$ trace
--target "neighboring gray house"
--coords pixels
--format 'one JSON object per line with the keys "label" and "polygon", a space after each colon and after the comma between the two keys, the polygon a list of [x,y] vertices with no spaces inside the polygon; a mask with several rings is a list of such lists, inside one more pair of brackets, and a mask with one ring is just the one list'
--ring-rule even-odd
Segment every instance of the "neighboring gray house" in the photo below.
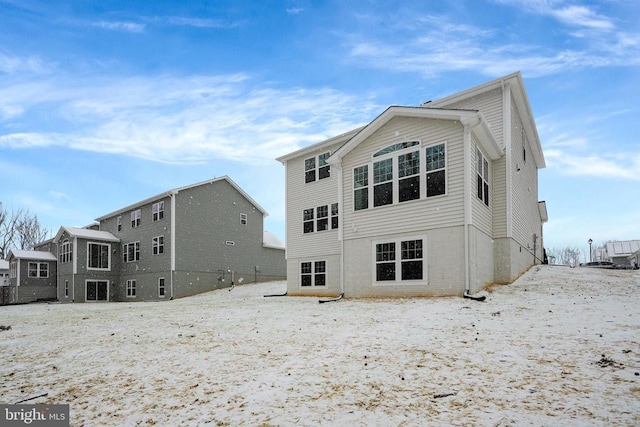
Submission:
{"label": "neighboring gray house", "polygon": [[286,168],[287,256],[287,285],[289,295],[402,296],[438,295],[458,295],[475,292],[490,284],[511,282],[533,265],[544,260],[542,229],[547,217],[546,204],[538,201],[538,172],[545,164],[536,127],[520,73],[512,74],[419,107],[391,106],[367,125],[279,158]]}
{"label": "neighboring gray house", "polygon": [[19,250],[10,249],[8,258],[9,266],[9,287],[2,293],[6,292],[6,298],[3,298],[3,303],[8,304],[25,303],[39,301],[56,300],[56,292],[57,262],[56,256],[49,252],[41,251]]}
{"label": "neighboring gray house", "polygon": [[5,304],[5,301],[9,302],[9,262],[5,260],[0,259],[0,305]]}
{"label": "neighboring gray house", "polygon": [[[84,274],[82,269],[92,258],[86,255],[87,251],[98,254],[100,261],[98,268],[90,268],[90,277],[76,277],[76,290],[72,298],[83,302],[94,295],[94,285],[96,298],[115,301],[158,300],[182,297],[244,282],[279,280],[286,278],[284,246],[275,236],[263,230],[264,218],[267,214],[255,201],[227,176],[167,191],[98,218],[100,235],[93,239],[78,235],[79,244],[71,249],[72,254],[78,253],[77,274]],[[73,236],[59,233],[55,240],[61,249],[65,239],[71,242]],[[60,266],[61,273],[68,274],[63,258],[65,252],[59,249]],[[62,294],[66,286],[62,280],[59,295],[61,302],[69,299]],[[78,278],[84,293],[78,296],[77,290]],[[99,279],[97,273],[104,276]]]}

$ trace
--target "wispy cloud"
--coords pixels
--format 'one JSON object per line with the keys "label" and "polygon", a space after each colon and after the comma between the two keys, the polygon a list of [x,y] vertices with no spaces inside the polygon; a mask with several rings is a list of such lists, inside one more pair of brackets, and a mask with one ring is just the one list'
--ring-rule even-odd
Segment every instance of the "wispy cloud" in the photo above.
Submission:
{"label": "wispy cloud", "polygon": [[93,26],[108,30],[123,31],[127,32],[140,33],[144,31],[146,25],[132,22],[115,22],[101,21],[93,23]]}
{"label": "wispy cloud", "polygon": [[11,54],[0,50],[0,73],[14,74],[17,73],[31,73],[40,74],[45,73],[52,67],[48,63],[39,57],[35,56],[20,56]]}
{"label": "wispy cloud", "polygon": [[[46,109],[56,130],[33,129],[0,133],[0,147],[31,148],[55,145],[90,151],[115,153],[170,163],[201,163],[217,158],[260,164],[273,161],[275,157],[358,126],[370,119],[380,106],[362,104],[362,100],[332,89],[316,89],[264,87],[243,74],[217,76],[166,76],[117,80],[57,81],[39,82],[37,91],[25,86],[21,92],[5,92],[4,102],[20,109],[25,119],[35,110]],[[44,95],[33,97],[20,94],[36,92]]]}
{"label": "wispy cloud", "polygon": [[591,8],[583,5],[566,4],[567,2],[560,0],[495,0],[497,3],[514,6],[522,9],[530,13],[551,16],[563,24],[578,27],[585,27],[600,30],[612,30],[615,26],[613,20],[606,16],[600,14]]}
{"label": "wispy cloud", "polygon": [[585,176],[596,177],[604,179],[612,179],[610,178],[629,180],[640,181],[640,154],[634,153],[620,153],[613,155],[603,155],[595,154],[583,155],[575,154],[563,149],[555,148],[545,150],[545,157],[548,167],[560,170],[565,174],[575,176]]}

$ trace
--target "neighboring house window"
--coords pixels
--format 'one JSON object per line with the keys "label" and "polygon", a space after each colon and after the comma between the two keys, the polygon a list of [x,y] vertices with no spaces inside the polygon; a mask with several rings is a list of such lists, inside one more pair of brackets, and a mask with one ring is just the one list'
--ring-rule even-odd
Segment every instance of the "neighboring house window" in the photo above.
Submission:
{"label": "neighboring house window", "polygon": [[314,286],[326,286],[326,261],[312,261],[310,262],[301,262],[301,286],[307,287]]}
{"label": "neighboring house window", "polygon": [[314,232],[314,208],[309,208],[311,209],[305,209],[303,212],[303,232],[306,233],[310,233]]}
{"label": "neighboring house window", "polygon": [[133,243],[123,244],[123,260],[125,263],[129,262],[140,261],[140,242],[131,242]]}
{"label": "neighboring house window", "polygon": [[330,156],[329,152],[310,158],[305,160],[305,183],[316,181],[316,174],[318,180],[330,177],[330,166],[327,162],[327,160]]}
{"label": "neighboring house window", "polygon": [[154,203],[152,206],[152,218],[153,222],[161,220],[164,218],[164,201],[159,201],[161,202]]}
{"label": "neighboring house window", "polygon": [[378,162],[373,162],[373,198],[374,196],[373,205],[374,207],[386,205],[393,203],[393,159],[389,158]]}
{"label": "neighboring house window", "polygon": [[440,144],[426,148],[426,168],[427,190],[426,198],[445,194],[446,190],[446,155],[445,144]]}
{"label": "neighboring house window", "polygon": [[132,228],[135,228],[140,226],[141,222],[141,211],[139,208],[138,210],[132,211],[131,214],[131,224]]}
{"label": "neighboring house window", "polygon": [[17,278],[17,261],[14,261],[10,263],[10,278]]}
{"label": "neighboring house window", "polygon": [[48,263],[30,262],[28,264],[28,276],[35,278],[48,278]]}
{"label": "neighboring house window", "polygon": [[126,285],[126,296],[129,297],[135,297],[136,295],[136,280],[134,279],[132,280],[127,280]]}
{"label": "neighboring house window", "polygon": [[157,236],[152,239],[152,251],[153,255],[163,254],[164,252],[164,236]]}
{"label": "neighboring house window", "polygon": [[479,149],[476,149],[476,153],[477,161],[476,165],[477,171],[477,197],[485,203],[485,205],[489,206],[489,166],[488,162],[484,157]]}
{"label": "neighboring house window", "polygon": [[67,297],[69,296],[69,281],[67,280],[65,280],[64,292],[64,296]]}
{"label": "neighboring house window", "polygon": [[67,263],[72,261],[72,246],[71,242],[67,239],[65,239],[60,246],[60,254],[59,258],[61,263]]}
{"label": "neighboring house window", "polygon": [[356,167],[354,170],[354,210],[368,209],[368,166],[364,166]]}
{"label": "neighboring house window", "polygon": [[329,228],[328,215],[329,217],[328,206],[324,205],[322,206],[317,207],[317,231],[324,231],[328,229]]}
{"label": "neighboring house window", "polygon": [[122,229],[122,217],[120,216],[118,216],[116,220],[117,224],[117,231],[121,231]]}
{"label": "neighboring house window", "polygon": [[241,225],[247,225],[248,220],[247,219],[247,214],[243,213],[241,213],[240,216],[240,221]]}
{"label": "neighboring house window", "polygon": [[339,228],[339,214],[338,203],[333,203],[331,206],[331,229],[335,229]]}
{"label": "neighboring house window", "polygon": [[95,269],[106,270],[110,269],[110,245],[106,244],[97,243],[93,243],[89,242],[87,245],[87,265],[88,269]]}
{"label": "neighboring house window", "polygon": [[162,277],[158,279],[158,293],[159,297],[164,297],[165,295],[165,278]]}
{"label": "neighboring house window", "polygon": [[423,242],[422,238],[413,240],[399,240],[375,244],[375,272],[376,282],[396,281],[424,280],[424,265]]}

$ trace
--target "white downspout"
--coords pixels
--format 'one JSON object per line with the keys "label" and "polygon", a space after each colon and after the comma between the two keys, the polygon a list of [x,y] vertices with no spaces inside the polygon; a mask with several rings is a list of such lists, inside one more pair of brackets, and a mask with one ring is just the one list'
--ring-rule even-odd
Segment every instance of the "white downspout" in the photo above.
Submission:
{"label": "white downspout", "polygon": [[465,294],[470,293],[470,243],[469,226],[471,222],[471,145],[471,139],[470,124],[464,124],[464,137],[463,141],[464,155],[464,199],[463,203],[464,207],[464,264],[465,286]]}
{"label": "white downspout", "polygon": [[510,86],[509,82],[505,81],[502,86],[503,90],[503,110],[502,114],[503,120],[503,129],[502,144],[505,150],[506,160],[506,218],[507,228],[506,233],[508,239],[512,237],[513,218],[512,215],[512,182],[511,153],[512,149],[511,144],[511,105]]}
{"label": "white downspout", "polygon": [[73,249],[72,278],[72,302],[75,302],[75,280],[77,272],[77,255],[78,251],[77,244],[77,237],[74,237],[73,244]]}
{"label": "white downspout", "polygon": [[345,290],[344,285],[344,274],[345,276],[344,267],[344,218],[344,202],[343,179],[343,172],[341,163],[335,164],[338,174],[338,211],[339,217],[338,238],[340,242],[339,278],[341,295],[344,296]]}

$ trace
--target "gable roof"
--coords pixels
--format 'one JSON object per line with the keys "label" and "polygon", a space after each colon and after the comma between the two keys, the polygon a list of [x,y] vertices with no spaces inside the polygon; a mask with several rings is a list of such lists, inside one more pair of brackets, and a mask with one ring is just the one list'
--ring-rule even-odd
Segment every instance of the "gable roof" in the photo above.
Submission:
{"label": "gable roof", "polygon": [[501,88],[508,84],[517,107],[526,120],[522,121],[528,138],[537,167],[542,169],[546,166],[537,129],[525,88],[521,72],[518,71],[511,74],[498,78],[494,80],[451,95],[426,104],[425,108],[442,107],[467,99],[477,96],[495,89]]}
{"label": "gable roof", "polygon": [[624,241],[610,242],[606,243],[607,253],[609,257],[615,257],[628,256],[640,250],[640,240],[634,240],[630,241]]}
{"label": "gable roof", "polygon": [[95,219],[99,222],[105,219],[110,218],[135,209],[148,204],[179,193],[180,192],[193,188],[222,181],[226,181],[261,212],[265,218],[269,214],[239,186],[230,178],[226,175],[221,177],[173,189],[135,203]]}
{"label": "gable roof", "polygon": [[340,143],[344,143],[350,139],[364,128],[364,126],[354,129],[331,138],[314,144],[296,151],[283,156],[276,158],[277,161],[284,163],[291,159],[297,158],[311,152],[319,150],[326,146],[329,146]]}
{"label": "gable roof", "polygon": [[274,234],[268,231],[264,231],[263,234],[263,247],[278,249],[283,249],[283,251],[286,247],[284,243]]}
{"label": "gable roof", "polygon": [[64,232],[68,233],[70,237],[75,237],[90,240],[104,241],[111,242],[120,242],[120,239],[119,239],[110,233],[106,231],[101,231],[93,229],[70,227],[62,226],[59,230],[54,239],[54,242],[58,243]]}
{"label": "gable roof", "polygon": [[11,249],[9,252],[9,259],[13,258],[16,259],[44,260],[51,261],[57,261],[57,257],[51,253],[42,251],[22,250],[17,250]]}
{"label": "gable roof", "polygon": [[502,156],[504,153],[497,143],[495,138],[489,126],[480,111],[472,110],[442,109],[417,107],[397,106],[390,106],[370,123],[361,129],[357,134],[331,155],[327,161],[331,164],[335,164],[340,163],[343,157],[372,135],[385,124],[395,117],[409,117],[426,119],[447,120],[458,121],[464,125],[470,125],[478,138],[481,144],[491,159],[496,159]]}

